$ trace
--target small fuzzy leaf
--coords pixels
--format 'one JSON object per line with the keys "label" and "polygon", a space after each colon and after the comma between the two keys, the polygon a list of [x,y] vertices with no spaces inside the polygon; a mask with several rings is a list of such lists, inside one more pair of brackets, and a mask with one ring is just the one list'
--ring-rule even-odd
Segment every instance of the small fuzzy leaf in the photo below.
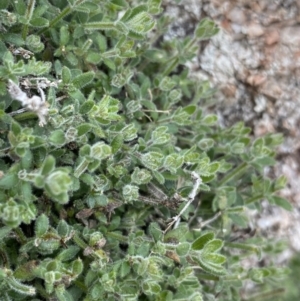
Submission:
{"label": "small fuzzy leaf", "polygon": [[206,244],[210,241],[214,239],[214,233],[212,232],[208,232],[206,233],[195,240],[192,244],[192,249],[195,250],[202,250]]}
{"label": "small fuzzy leaf", "polygon": [[127,142],[132,140],[136,138],[137,136],[137,129],[133,123],[130,124],[126,126],[122,129],[122,133],[124,141],[126,141]]}
{"label": "small fuzzy leaf", "polygon": [[90,100],[86,101],[80,106],[79,112],[82,114],[86,114],[90,112],[93,108],[95,104],[94,101]]}
{"label": "small fuzzy leaf", "polygon": [[208,126],[214,125],[217,121],[218,119],[217,115],[214,115],[213,114],[205,116],[203,120],[202,119],[202,123]]}
{"label": "small fuzzy leaf", "polygon": [[94,79],[95,73],[91,71],[84,73],[79,75],[72,80],[72,84],[77,88],[82,88],[90,83]]}
{"label": "small fuzzy leaf", "polygon": [[17,185],[17,184],[19,180],[17,175],[15,174],[6,174],[8,175],[4,175],[0,180],[0,188],[3,189],[9,189]]}
{"label": "small fuzzy leaf", "polygon": [[69,228],[70,228],[68,224],[64,220],[60,220],[57,226],[57,231],[60,236],[63,237],[67,236],[69,232]]}
{"label": "small fuzzy leaf", "polygon": [[137,186],[133,185],[127,185],[123,187],[122,192],[124,199],[129,202],[133,201],[138,199],[139,195],[139,188]]}
{"label": "small fuzzy leaf", "polygon": [[2,226],[0,229],[0,241],[3,241],[4,238],[8,237],[8,235],[12,229],[11,228],[6,226]]}
{"label": "small fuzzy leaf", "polygon": [[201,21],[198,25],[195,31],[195,36],[200,39],[202,40],[207,39],[218,33],[219,29],[218,29],[213,21],[206,18],[205,18],[201,20]]}
{"label": "small fuzzy leaf", "polygon": [[74,262],[73,260],[72,267],[71,266],[72,273],[73,273],[77,276],[81,274],[83,270],[84,266],[83,268],[83,263],[81,259],[80,258],[76,259]]}
{"label": "small fuzzy leaf", "polygon": [[63,131],[61,130],[58,130],[54,131],[50,134],[49,141],[54,145],[60,146],[64,144],[66,142],[65,139],[65,135]]}
{"label": "small fuzzy leaf", "polygon": [[35,233],[37,237],[40,237],[47,233],[49,226],[49,219],[45,214],[41,214],[36,220],[35,225]]}
{"label": "small fuzzy leaf", "polygon": [[77,136],[79,137],[84,135],[89,132],[92,128],[92,125],[88,123],[82,123],[84,124],[79,124],[81,125],[77,126],[76,131],[77,129]]}
{"label": "small fuzzy leaf", "polygon": [[60,29],[60,45],[67,45],[69,41],[70,37],[70,33],[67,27],[66,26],[62,26]]}
{"label": "small fuzzy leaf", "polygon": [[190,105],[185,107],[184,106],[183,111],[189,114],[190,115],[194,114],[195,110],[196,112],[197,106],[193,105]]}
{"label": "small fuzzy leaf", "polygon": [[69,175],[63,171],[57,170],[50,174],[46,179],[46,184],[51,193],[56,196],[60,199],[64,199],[64,194],[69,188],[72,183],[72,181]]}
{"label": "small fuzzy leaf", "polygon": [[15,279],[15,278],[11,276],[6,278],[6,282],[11,289],[18,293],[22,295],[32,296],[36,294],[36,291],[34,287],[32,286],[27,285],[23,284]]}
{"label": "small fuzzy leaf", "polygon": [[205,139],[201,139],[198,143],[198,146],[201,150],[206,151],[213,147],[214,143],[214,140],[210,138],[203,138]]}
{"label": "small fuzzy leaf", "polygon": [[219,251],[223,246],[223,244],[222,240],[218,239],[214,239],[210,241],[205,244],[203,251],[205,253],[211,253]]}
{"label": "small fuzzy leaf", "polygon": [[276,205],[288,211],[292,211],[293,210],[293,206],[291,204],[287,199],[277,196],[270,196],[272,197],[268,197],[273,201],[273,203]]}
{"label": "small fuzzy leaf", "polygon": [[64,84],[66,84],[70,83],[72,75],[71,76],[71,72],[69,68],[65,66],[62,69],[62,80]]}
{"label": "small fuzzy leaf", "polygon": [[35,17],[37,18],[32,18],[30,21],[30,25],[34,27],[39,28],[48,27],[49,25],[49,21],[47,19],[40,17]]}
{"label": "small fuzzy leaf", "polygon": [[54,170],[55,166],[55,158],[53,156],[49,155],[44,161],[40,171],[41,175],[45,175],[44,176],[49,174]]}
{"label": "small fuzzy leaf", "polygon": [[128,275],[131,269],[131,267],[129,263],[125,261],[123,262],[122,263],[119,270],[120,276],[122,278],[123,278],[127,275]]}
{"label": "small fuzzy leaf", "polygon": [[142,163],[148,168],[152,170],[156,170],[160,167],[161,167],[163,160],[164,157],[163,154],[156,152],[152,151],[142,155],[141,158]]}
{"label": "small fuzzy leaf", "polygon": [[98,160],[102,160],[102,159],[106,158],[111,155],[111,146],[108,145],[102,142],[99,142],[95,144],[91,147],[91,157],[92,157]]}
{"label": "small fuzzy leaf", "polygon": [[202,269],[208,273],[213,275],[222,276],[226,275],[227,272],[226,271],[223,267],[217,264],[213,264],[208,261],[205,261],[205,259],[202,259],[201,256],[198,258],[193,257],[193,258],[199,265]]}
{"label": "small fuzzy leaf", "polygon": [[191,248],[191,244],[187,242],[182,242],[184,243],[180,243],[176,248],[176,253],[180,256],[184,256],[188,255],[189,252]]}
{"label": "small fuzzy leaf", "polygon": [[165,179],[163,175],[159,172],[154,170],[152,170],[152,174],[156,180],[157,180],[159,184],[163,185],[165,183]]}
{"label": "small fuzzy leaf", "polygon": [[15,137],[16,136],[17,136],[21,133],[22,129],[21,127],[17,122],[13,121],[12,120],[11,126],[11,130]]}
{"label": "small fuzzy leaf", "polygon": [[145,184],[149,183],[152,178],[151,172],[146,169],[140,169],[139,167],[135,167],[134,171],[131,176],[131,178],[133,182],[139,184],[137,185]]}
{"label": "small fuzzy leaf", "polygon": [[80,250],[80,248],[79,247],[75,245],[70,245],[72,246],[68,246],[68,249],[65,249],[59,253],[56,257],[57,260],[60,261],[65,262],[63,261],[68,261],[72,259],[77,255]]}
{"label": "small fuzzy leaf", "polygon": [[220,265],[226,262],[226,257],[222,255],[213,253],[207,253],[209,254],[204,254],[202,255],[203,259],[204,260],[212,264],[216,265]]}
{"label": "small fuzzy leaf", "polygon": [[115,136],[111,143],[112,153],[114,154],[118,152],[121,148],[123,144],[123,138],[122,134],[119,134]]}

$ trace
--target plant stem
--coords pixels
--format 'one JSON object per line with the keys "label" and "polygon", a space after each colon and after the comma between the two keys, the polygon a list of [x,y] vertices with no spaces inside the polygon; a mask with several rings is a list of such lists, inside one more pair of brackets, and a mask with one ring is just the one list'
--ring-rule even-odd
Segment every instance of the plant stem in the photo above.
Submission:
{"label": "plant stem", "polygon": [[55,25],[62,19],[69,14],[70,14],[75,7],[80,5],[81,4],[87,0],[77,0],[74,4],[73,6],[69,6],[65,7],[57,17],[52,20],[47,28],[45,28],[41,29],[38,33],[38,35],[40,35],[47,31],[47,30]]}
{"label": "plant stem", "polygon": [[222,186],[228,182],[234,179],[235,177],[240,176],[246,171],[249,166],[247,162],[245,162],[233,170],[229,173],[220,181],[219,186]]}
{"label": "plant stem", "polygon": [[14,229],[15,233],[17,234],[18,238],[23,246],[27,241],[27,239],[22,230],[18,227]]}
{"label": "plant stem", "polygon": [[[218,281],[220,280],[220,277],[214,275],[201,273],[198,273],[196,274],[199,279],[203,280]],[[199,267],[197,266],[194,268],[199,269]]]}
{"label": "plant stem", "polygon": [[108,232],[106,233],[107,237],[110,237],[122,242],[126,243],[128,242],[128,238],[122,235],[118,234],[114,232]]}
{"label": "plant stem", "polygon": [[229,242],[225,242],[225,246],[227,247],[240,249],[255,252],[257,253],[259,250],[259,248],[257,246],[253,245],[249,245],[241,243],[235,243]]}
{"label": "plant stem", "polygon": [[269,299],[276,296],[276,297],[285,293],[285,289],[283,288],[277,288],[279,289],[275,289],[271,291],[270,291],[255,295],[254,296],[247,299],[244,299],[244,301],[259,301]]}
{"label": "plant stem", "polygon": [[88,246],[79,236],[76,232],[73,237],[74,242],[81,248],[84,249],[86,249]]}
{"label": "plant stem", "polygon": [[83,172],[87,169],[89,162],[84,158],[82,162],[78,165],[74,172],[74,176],[77,178],[79,178]]}
{"label": "plant stem", "polygon": [[222,212],[220,211],[218,212],[211,218],[200,223],[200,225],[199,230],[200,230],[204,227],[218,219],[222,214]]}
{"label": "plant stem", "polygon": [[24,24],[22,32],[22,38],[25,40],[27,36],[28,32],[28,25],[32,17],[35,4],[36,1],[34,0],[29,0],[28,3],[27,8],[25,14],[26,24]]}
{"label": "plant stem", "polygon": [[179,59],[176,55],[175,57],[171,58],[170,62],[163,73],[161,74],[164,76],[166,76],[175,68],[179,61]]}
{"label": "plant stem", "polygon": [[247,205],[253,203],[257,201],[259,201],[259,200],[264,198],[264,194],[260,194],[256,196],[254,196],[252,197],[246,200],[245,199],[245,204]]}

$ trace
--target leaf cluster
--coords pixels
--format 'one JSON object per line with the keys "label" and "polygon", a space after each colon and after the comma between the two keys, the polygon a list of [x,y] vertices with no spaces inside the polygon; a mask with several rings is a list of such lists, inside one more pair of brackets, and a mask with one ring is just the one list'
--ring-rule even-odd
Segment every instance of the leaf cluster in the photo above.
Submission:
{"label": "leaf cluster", "polygon": [[[111,0],[22,0],[14,1],[2,0],[0,4],[0,234],[0,289],[3,300],[57,300],[62,301],[129,300],[200,300],[244,300],[240,294],[246,282],[278,284],[285,271],[272,267],[254,267],[250,271],[242,265],[241,260],[253,255],[276,254],[278,246],[262,239],[259,234],[248,240],[244,237],[249,225],[247,209],[260,209],[260,202],[265,199],[288,210],[292,209],[289,202],[275,194],[286,185],[283,177],[273,180],[264,177],[264,169],[275,164],[275,148],[283,139],[275,133],[252,141],[249,129],[241,122],[229,128],[220,128],[217,124],[217,115],[205,113],[205,103],[209,103],[214,92],[208,82],[195,81],[190,75],[185,63],[196,57],[199,42],[217,33],[219,28],[211,21],[204,18],[196,28],[193,36],[167,41],[163,39],[171,20],[163,14],[160,0],[137,1]],[[24,111],[19,102],[11,98],[5,87],[9,79],[19,84],[21,89],[30,95],[38,94],[39,89],[45,90],[49,111],[46,125],[40,128],[35,112]],[[194,191],[193,173],[201,179],[198,191]],[[179,222],[167,232],[169,221],[176,215]]]}

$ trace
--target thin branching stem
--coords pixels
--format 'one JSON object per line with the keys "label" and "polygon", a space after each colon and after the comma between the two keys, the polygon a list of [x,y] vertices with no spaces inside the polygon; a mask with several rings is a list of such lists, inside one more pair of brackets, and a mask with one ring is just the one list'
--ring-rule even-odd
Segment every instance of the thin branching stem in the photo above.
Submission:
{"label": "thin branching stem", "polygon": [[165,233],[175,224],[177,224],[179,220],[182,215],[187,209],[194,200],[200,185],[202,182],[201,178],[200,177],[196,172],[192,172],[191,176],[194,183],[193,188],[189,195],[188,196],[187,201],[185,205],[179,213],[179,214],[172,218],[172,220],[167,227],[164,232]]}

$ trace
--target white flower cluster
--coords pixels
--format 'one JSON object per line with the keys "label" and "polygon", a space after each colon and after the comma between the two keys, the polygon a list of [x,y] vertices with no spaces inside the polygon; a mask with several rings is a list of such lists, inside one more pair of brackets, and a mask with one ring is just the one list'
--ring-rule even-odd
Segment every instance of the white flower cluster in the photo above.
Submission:
{"label": "white flower cluster", "polygon": [[20,87],[11,80],[9,80],[8,89],[8,91],[12,98],[17,100],[21,102],[23,107],[27,109],[36,113],[39,119],[39,124],[40,126],[44,126],[47,122],[46,121],[46,117],[48,114],[48,104],[45,99],[45,95],[43,90],[38,86],[37,87],[40,93],[40,96],[35,95],[29,98],[25,92],[20,89]]}

